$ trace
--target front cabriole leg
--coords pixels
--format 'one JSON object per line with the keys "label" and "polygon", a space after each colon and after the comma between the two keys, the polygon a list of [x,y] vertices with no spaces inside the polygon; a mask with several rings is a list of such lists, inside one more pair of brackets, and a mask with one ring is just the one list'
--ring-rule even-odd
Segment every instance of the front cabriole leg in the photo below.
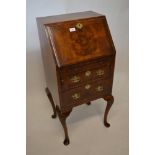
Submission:
{"label": "front cabriole leg", "polygon": [[53,115],[50,117],[55,118],[56,118],[56,110],[55,106],[51,93],[48,88],[45,88],[45,91],[48,97],[48,99],[49,99],[53,109]]}
{"label": "front cabriole leg", "polygon": [[107,121],[107,117],[110,109],[114,101],[114,97],[111,95],[103,97],[105,101],[106,99],[107,103],[107,104],[104,115],[104,124],[106,127],[110,127],[110,125]]}
{"label": "front cabriole leg", "polygon": [[58,114],[58,116],[64,130],[65,138],[63,143],[65,144],[63,145],[68,145],[70,143],[68,133],[67,125],[66,124],[66,120],[70,113],[71,113],[72,109],[66,112],[62,113],[59,108],[60,107],[56,106],[56,110]]}

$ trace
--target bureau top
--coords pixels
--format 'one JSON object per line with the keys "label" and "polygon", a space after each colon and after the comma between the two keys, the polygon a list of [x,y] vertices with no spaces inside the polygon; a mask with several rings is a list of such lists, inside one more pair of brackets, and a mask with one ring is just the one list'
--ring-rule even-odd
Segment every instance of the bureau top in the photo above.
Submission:
{"label": "bureau top", "polygon": [[85,11],[87,12],[83,12],[61,15],[51,16],[45,17],[41,17],[37,18],[37,22],[44,27],[44,31],[46,31],[46,35],[49,40],[51,47],[54,57],[56,61],[56,65],[59,67],[79,63],[84,61],[88,61],[92,59],[108,56],[113,55],[115,55],[115,49],[110,33],[106,19],[106,17],[100,14],[90,11]]}
{"label": "bureau top", "polygon": [[67,21],[82,19],[96,17],[103,16],[103,15],[96,13],[92,11],[85,11],[85,12],[69,13],[70,14],[57,15],[53,16],[39,17],[36,19],[39,20],[41,22],[43,23],[41,24],[47,24],[60,22]]}

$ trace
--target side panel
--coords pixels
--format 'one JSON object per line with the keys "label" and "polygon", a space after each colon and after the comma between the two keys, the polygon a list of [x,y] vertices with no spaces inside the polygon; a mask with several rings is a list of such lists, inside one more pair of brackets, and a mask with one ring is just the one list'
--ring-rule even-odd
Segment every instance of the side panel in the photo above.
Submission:
{"label": "side panel", "polygon": [[59,95],[58,88],[57,71],[56,65],[55,62],[53,55],[53,51],[51,50],[53,50],[50,46],[50,45],[49,41],[46,35],[45,28],[43,24],[43,21],[38,19],[37,20],[38,30],[40,42],[41,50],[42,54],[42,58],[44,66],[45,75],[46,79],[46,82],[47,86],[52,94],[53,99],[55,104],[60,105]]}

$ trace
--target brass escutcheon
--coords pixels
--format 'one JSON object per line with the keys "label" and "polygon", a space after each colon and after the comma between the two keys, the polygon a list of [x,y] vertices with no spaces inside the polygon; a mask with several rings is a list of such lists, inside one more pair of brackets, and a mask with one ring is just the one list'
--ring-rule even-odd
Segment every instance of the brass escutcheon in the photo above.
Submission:
{"label": "brass escutcheon", "polygon": [[103,91],[103,86],[99,86],[95,89],[100,92],[101,91]]}
{"label": "brass escutcheon", "polygon": [[100,69],[96,71],[96,73],[99,77],[100,76],[104,74],[104,70]]}
{"label": "brass escutcheon", "polygon": [[91,86],[92,85],[89,84],[85,85],[85,89],[87,89],[87,90],[91,88]]}
{"label": "brass escutcheon", "polygon": [[78,23],[77,23],[75,27],[78,29],[82,29],[83,25],[84,24]]}
{"label": "brass escutcheon", "polygon": [[86,71],[85,74],[86,77],[89,77],[91,75],[91,71]]}
{"label": "brass escutcheon", "polygon": [[71,79],[72,83],[76,83],[80,81],[80,77],[78,76],[73,76]]}
{"label": "brass escutcheon", "polygon": [[72,97],[75,101],[76,100],[80,98],[80,93],[74,93],[76,94],[72,95]]}

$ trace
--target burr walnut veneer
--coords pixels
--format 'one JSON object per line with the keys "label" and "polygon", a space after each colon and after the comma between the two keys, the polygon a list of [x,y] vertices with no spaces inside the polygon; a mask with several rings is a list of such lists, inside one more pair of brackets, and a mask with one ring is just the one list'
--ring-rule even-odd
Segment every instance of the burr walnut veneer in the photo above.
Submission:
{"label": "burr walnut veneer", "polygon": [[114,100],[112,94],[113,76],[114,72],[115,56],[115,48],[113,43],[105,16],[91,11],[86,11],[88,12],[83,12],[70,14],[53,16],[43,17],[37,18],[38,29],[43,61],[45,72],[47,87],[45,90],[53,108],[54,113],[51,118],[56,118],[57,114],[59,118],[64,130],[65,136],[64,144],[67,145],[69,144],[69,138],[66,123],[66,119],[69,115],[73,108],[80,105],[85,103],[89,105],[91,101],[100,98],[102,98],[107,101],[107,104],[104,116],[104,124],[107,128],[111,125],[107,122],[107,115]]}

